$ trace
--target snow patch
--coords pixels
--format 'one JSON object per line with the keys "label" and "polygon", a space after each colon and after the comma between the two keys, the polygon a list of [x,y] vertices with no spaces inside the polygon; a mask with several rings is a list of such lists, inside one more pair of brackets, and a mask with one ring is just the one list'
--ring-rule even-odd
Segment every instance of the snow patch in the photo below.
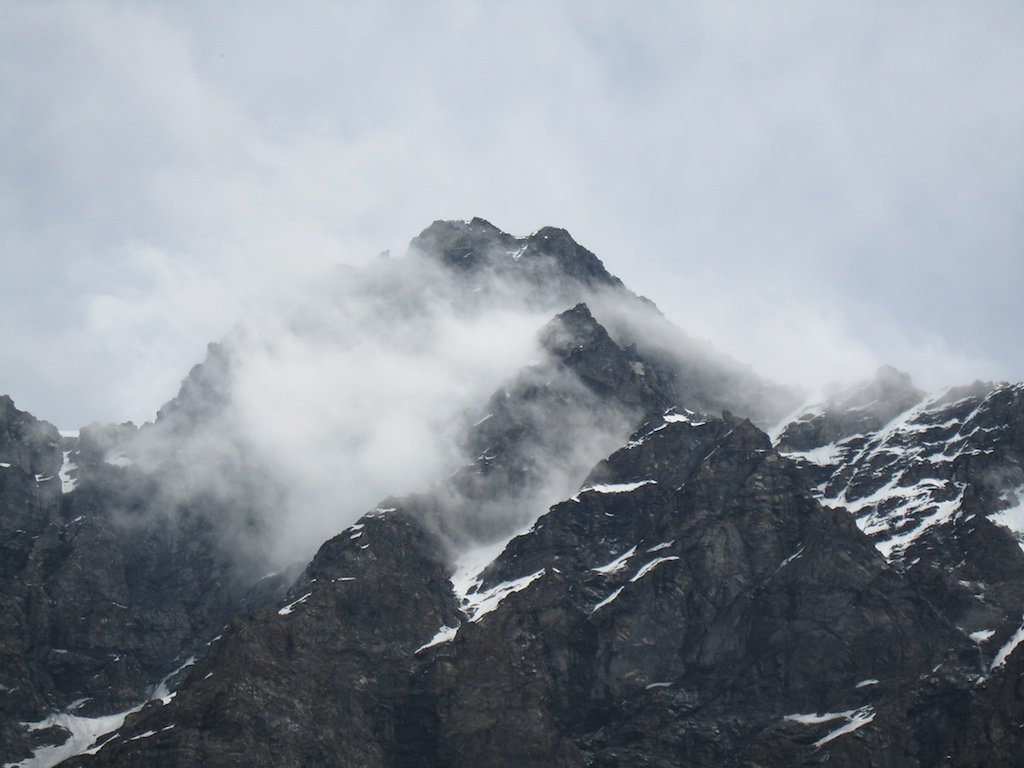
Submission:
{"label": "snow patch", "polygon": [[595,605],[591,611],[592,614],[614,601],[620,594],[623,591],[624,587],[619,587],[608,596]]}
{"label": "snow patch", "polygon": [[[501,601],[510,594],[526,588],[534,581],[544,575],[545,568],[530,575],[497,585],[487,590],[479,591],[482,581],[481,574],[504,550],[509,541],[525,531],[520,531],[508,537],[472,548],[463,553],[456,561],[454,571],[450,578],[453,590],[461,609],[471,622],[479,621],[483,616],[497,608]],[[534,523],[530,530],[538,524]]]}
{"label": "snow patch", "polygon": [[[979,426],[977,420],[989,405],[995,390],[981,399],[973,396],[952,401],[949,392],[926,399],[895,417],[876,432],[845,438],[832,445],[805,453],[809,462],[843,466],[844,471],[833,476],[833,482],[842,477],[845,486],[830,490],[828,482],[816,489],[822,503],[835,507],[844,507],[854,515],[861,530],[873,538],[877,548],[889,560],[901,559],[909,546],[929,529],[955,521],[962,512],[958,495],[964,492],[964,483],[939,478],[949,477],[949,463],[971,456],[991,453],[991,437],[1006,428]],[[991,516],[993,520],[1015,530],[1024,549],[1024,505],[1007,493],[1003,500],[1014,507]],[[874,486],[881,476],[889,481],[873,492],[856,498],[852,489]],[[958,410],[970,406],[972,411],[962,419],[954,415]],[[908,478],[923,478],[906,485]],[[801,456],[799,452],[785,455]]]}
{"label": "snow patch", "polygon": [[780,454],[788,458],[793,459],[803,460],[815,465],[825,467],[837,464],[842,457],[843,451],[836,442],[827,445],[804,451],[785,452]]}
{"label": "snow patch", "polygon": [[279,609],[278,614],[283,616],[290,615],[295,609],[295,607],[305,602],[312,594],[312,592],[308,592],[296,600]]}
{"label": "snow patch", "polygon": [[1008,658],[1021,643],[1024,642],[1024,622],[1021,626],[1000,649],[995,656],[990,668],[991,671],[1003,666]]}
{"label": "snow patch", "polygon": [[694,426],[702,426],[708,422],[705,420],[695,420],[693,417],[695,416],[694,412],[684,409],[685,413],[681,414],[673,412],[666,412],[662,418],[667,423],[685,423]]}
{"label": "snow patch", "polygon": [[816,725],[845,719],[845,723],[814,743],[815,748],[819,748],[837,738],[844,735],[855,731],[874,720],[875,714],[871,706],[866,706],[859,709],[841,712],[818,714],[794,714],[785,716],[784,720],[798,723],[802,725]]}
{"label": "snow patch", "polygon": [[670,541],[662,542],[651,547],[647,548],[646,552],[651,553],[669,548],[675,543],[675,539]]}
{"label": "snow patch", "polygon": [[871,679],[866,679],[859,682],[854,687],[858,689],[862,688],[872,686],[879,684],[879,679],[869,678]]}
{"label": "snow patch", "polygon": [[833,740],[839,737],[855,731],[868,724],[874,720],[875,715],[871,707],[865,707],[859,710],[856,710],[846,723],[815,742],[814,747],[819,748]]}
{"label": "snow patch", "polygon": [[852,711],[847,712],[816,714],[793,714],[784,716],[784,720],[798,723],[804,725],[815,725],[849,717]]}
{"label": "snow patch", "polygon": [[501,554],[508,542],[508,538],[478,546],[464,552],[455,562],[455,570],[450,578],[454,593],[460,604],[467,602],[471,591],[478,587],[481,581],[480,575],[483,570]]}
{"label": "snow patch", "polygon": [[963,487],[955,499],[934,504],[935,511],[926,517],[914,528],[907,532],[899,534],[887,540],[877,542],[876,547],[886,558],[891,560],[894,554],[900,554],[924,533],[931,528],[951,520],[959,509],[963,496]]}
{"label": "snow patch", "polygon": [[[42,730],[55,726],[65,729],[70,735],[62,744],[41,746],[35,749],[31,757],[16,763],[6,763],[3,768],[51,768],[73,757],[81,755],[93,755],[119,736],[115,734],[106,740],[101,738],[120,729],[128,716],[140,711],[147,701],[121,712],[95,717],[84,717],[72,714],[89,699],[79,699],[71,704],[65,712],[55,713],[40,721],[21,723],[30,731]],[[148,701],[161,700],[165,705],[174,698],[175,693],[169,691],[168,684],[171,679],[196,661],[195,655],[191,657],[160,681],[154,688]],[[137,735],[133,740],[152,736],[153,732]],[[160,729],[164,731],[174,728],[173,724]]]}
{"label": "snow patch", "polygon": [[801,557],[803,553],[805,548],[804,546],[800,546],[798,550],[784,560],[777,569],[777,571],[781,570],[792,562]]}
{"label": "snow patch", "polygon": [[649,437],[658,432],[667,428],[668,424],[664,423],[646,433],[634,440],[630,440],[625,447],[628,449],[632,449],[641,446]]}
{"label": "snow patch", "polygon": [[977,644],[980,644],[988,641],[995,634],[995,630],[991,629],[981,630],[970,633],[969,638]]}
{"label": "snow patch", "polygon": [[185,669],[195,664],[196,658],[194,655],[188,658],[177,668],[167,675],[155,686],[150,698],[151,701],[159,700],[165,705],[169,704],[175,697],[177,692],[173,692],[169,690],[169,681]]}
{"label": "snow patch", "polygon": [[470,594],[463,600],[462,609],[471,622],[477,622],[487,614],[495,610],[506,597],[516,592],[524,590],[546,573],[546,569],[542,569],[534,573],[517,579],[501,583],[487,590]]}
{"label": "snow patch", "polygon": [[65,712],[52,714],[40,722],[21,723],[31,731],[43,730],[57,725],[71,734],[61,745],[42,746],[33,751],[33,756],[17,763],[7,763],[3,768],[50,768],[72,757],[84,754],[93,754],[108,741],[97,743],[104,736],[120,728],[127,716],[140,710],[142,704],[126,711],[99,717],[82,717]]}
{"label": "snow patch", "polygon": [[634,546],[618,557],[603,566],[599,566],[591,569],[591,571],[607,575],[618,572],[625,568],[628,561],[636,551],[636,546]]}
{"label": "snow patch", "polygon": [[581,489],[579,493],[572,498],[578,501],[580,495],[587,492],[593,492],[605,494],[624,493],[631,492],[641,487],[649,485],[657,484],[656,480],[645,480],[626,483],[610,484],[599,484]]}
{"label": "snow patch", "polygon": [[655,559],[642,566],[638,572],[630,579],[630,583],[638,581],[659,565],[663,563],[682,559],[678,556],[663,556]]}
{"label": "snow patch", "polygon": [[460,626],[450,627],[446,625],[442,625],[431,640],[416,649],[415,653],[419,653],[429,648],[452,641],[456,636]]}

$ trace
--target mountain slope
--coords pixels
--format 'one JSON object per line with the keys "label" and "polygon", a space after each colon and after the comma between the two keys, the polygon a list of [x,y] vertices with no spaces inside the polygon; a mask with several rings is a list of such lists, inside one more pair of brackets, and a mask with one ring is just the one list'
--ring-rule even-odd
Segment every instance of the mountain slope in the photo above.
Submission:
{"label": "mountain slope", "polygon": [[[211,348],[151,425],[94,425],[68,437],[0,399],[0,523],[4,546],[0,646],[0,761],[29,768],[55,765],[124,766],[360,765],[393,768],[456,766],[1020,765],[1024,606],[1022,385],[975,384],[930,397],[893,368],[803,411],[771,438],[761,429],[794,407],[793,395],[672,328],[651,303],[634,295],[564,231],[548,228],[520,239],[478,220],[435,223],[414,240],[408,255],[344,273]],[[477,368],[445,349],[455,342],[496,360]],[[317,546],[296,563],[284,557],[296,543]]]}
{"label": "mountain slope", "polygon": [[[94,761],[101,765],[273,764],[460,765],[699,765],[792,764],[826,754],[836,765],[902,765],[905,754],[934,765],[947,733],[959,729],[980,664],[973,643],[880,556],[845,512],[819,507],[796,466],[772,451],[766,436],[745,420],[694,419],[670,413],[664,424],[648,428],[600,466],[601,481],[555,507],[457,594],[430,535],[415,521],[415,499],[376,511],[324,546],[288,598],[227,630],[213,653],[195,667],[173,702],[144,709]],[[648,453],[644,477],[636,478],[635,451]]]}
{"label": "mountain slope", "polygon": [[[1024,386],[975,383],[929,397],[906,386],[884,391],[893,374],[884,370],[879,378],[859,388],[843,402],[826,403],[799,418],[781,433],[777,444],[815,479],[817,496],[826,504],[847,509],[885,557],[909,578],[962,629],[978,634],[980,651],[990,662],[1020,625],[1024,604],[1024,553],[1017,544],[1024,540],[1024,517],[1020,512],[1024,482]],[[873,409],[882,409],[884,421],[864,414]]]}

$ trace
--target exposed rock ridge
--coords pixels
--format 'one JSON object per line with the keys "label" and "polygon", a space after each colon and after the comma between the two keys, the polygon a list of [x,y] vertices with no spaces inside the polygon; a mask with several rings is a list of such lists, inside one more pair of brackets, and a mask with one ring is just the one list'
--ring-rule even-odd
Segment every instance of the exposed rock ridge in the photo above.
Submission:
{"label": "exposed rock ridge", "polygon": [[436,221],[411,242],[413,249],[441,260],[444,264],[467,273],[496,273],[506,276],[515,275],[541,288],[553,280],[565,288],[567,279],[590,288],[605,287],[624,289],[621,281],[610,274],[594,254],[579,244],[563,229],[545,227],[530,236],[519,238],[509,235],[483,219],[474,218],[468,222],[452,221]]}

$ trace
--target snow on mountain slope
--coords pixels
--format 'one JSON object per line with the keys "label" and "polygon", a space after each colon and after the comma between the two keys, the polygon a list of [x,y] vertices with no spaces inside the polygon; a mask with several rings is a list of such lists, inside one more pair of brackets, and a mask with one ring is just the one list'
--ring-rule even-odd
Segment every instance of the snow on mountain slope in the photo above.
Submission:
{"label": "snow on mountain slope", "polygon": [[[815,491],[824,504],[846,508],[889,561],[903,562],[915,542],[935,527],[960,527],[979,513],[1005,525],[1019,525],[1014,511],[1019,485],[1007,486],[1017,478],[1024,479],[1018,435],[1011,430],[1011,421],[1024,413],[1024,385],[997,385],[975,384],[923,398],[874,429],[836,428],[841,422],[863,426],[850,418],[880,403],[835,408],[834,403],[811,409],[782,432],[777,442],[784,455],[798,462],[820,480]],[[964,503],[969,486],[981,505]],[[817,439],[810,436],[810,426],[818,426]]]}
{"label": "snow on mountain slope", "polygon": [[886,368],[878,378],[811,408],[783,429],[775,443],[784,456],[797,463],[822,504],[847,511],[891,565],[908,576],[929,599],[978,644],[978,652],[994,670],[1000,649],[1015,649],[1020,616],[1024,608],[1024,555],[1021,544],[1021,490],[1024,485],[1024,385],[976,383],[927,396],[914,389],[907,379]]}

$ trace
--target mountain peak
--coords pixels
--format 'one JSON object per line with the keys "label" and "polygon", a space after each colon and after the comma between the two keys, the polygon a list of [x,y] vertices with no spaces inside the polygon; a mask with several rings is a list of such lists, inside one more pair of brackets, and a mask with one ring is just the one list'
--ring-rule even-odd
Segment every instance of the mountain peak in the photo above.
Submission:
{"label": "mountain peak", "polygon": [[874,431],[922,401],[926,394],[914,385],[909,375],[891,366],[883,365],[877,371],[873,378],[833,392],[823,403],[813,407],[786,428],[779,440],[780,449],[804,451],[819,447],[855,434]]}
{"label": "mountain peak", "polygon": [[435,221],[411,242],[410,249],[437,259],[445,266],[469,273],[488,271],[543,286],[553,281],[557,283],[569,280],[587,288],[609,287],[623,289],[623,282],[609,273],[598,257],[575,241],[567,230],[547,226],[524,238],[515,237],[501,230],[485,219],[476,217],[468,221]]}

